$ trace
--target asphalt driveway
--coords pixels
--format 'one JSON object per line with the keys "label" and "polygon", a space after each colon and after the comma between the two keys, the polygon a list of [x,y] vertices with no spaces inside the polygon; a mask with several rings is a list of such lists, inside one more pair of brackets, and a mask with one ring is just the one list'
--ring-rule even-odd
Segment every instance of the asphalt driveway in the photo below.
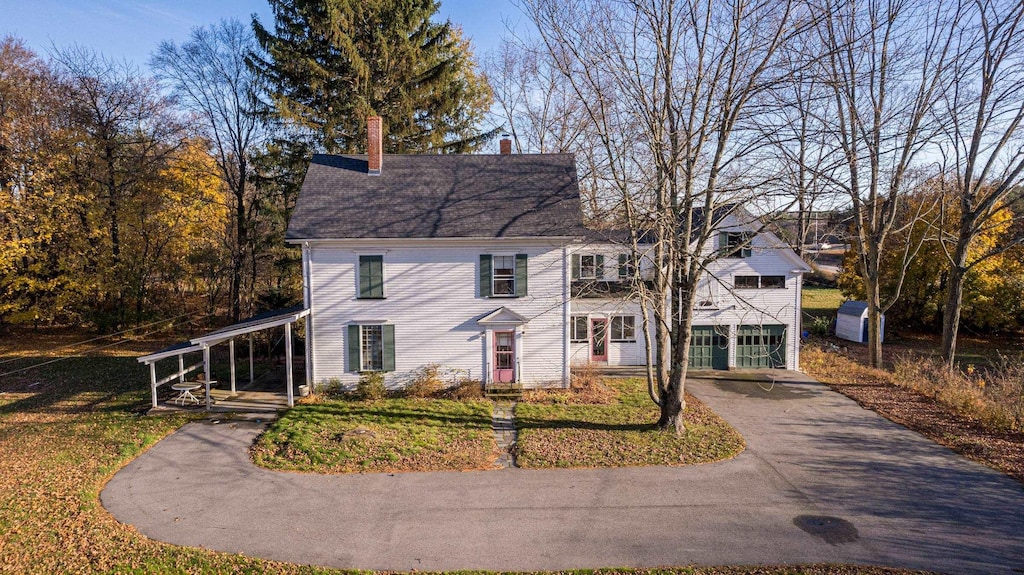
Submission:
{"label": "asphalt driveway", "polygon": [[101,493],[102,504],[117,518],[156,540],[293,562],[348,568],[399,570],[532,570],[594,567],[829,562],[893,565],[952,573],[1024,573],[1024,488],[1018,483],[884,419],[797,373],[773,384],[724,379],[691,381],[690,390],[736,427],[746,438],[749,447],[733,460],[685,468],[660,467],[588,470],[519,470],[326,476],[268,471],[252,465],[246,450],[263,426],[252,423],[193,423],[170,435],[117,473]]}

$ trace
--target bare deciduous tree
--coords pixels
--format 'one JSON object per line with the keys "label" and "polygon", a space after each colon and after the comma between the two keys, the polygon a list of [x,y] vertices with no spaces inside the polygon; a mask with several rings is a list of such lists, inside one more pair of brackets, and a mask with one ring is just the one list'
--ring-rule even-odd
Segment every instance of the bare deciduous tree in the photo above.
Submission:
{"label": "bare deciduous tree", "polygon": [[617,210],[629,227],[633,251],[653,238],[651,253],[633,254],[653,262],[651,282],[638,282],[645,332],[654,331],[654,346],[648,340],[648,378],[652,397],[661,408],[659,429],[683,431],[684,389],[694,305],[705,268],[721,254],[713,241],[727,218],[746,217],[742,205],[749,207],[777,188],[778,162],[765,163],[771,143],[760,137],[756,118],[762,111],[762,95],[792,80],[792,72],[779,54],[811,21],[793,2],[767,0],[706,2],[669,0],[601,1],[523,0],[525,12],[538,29],[545,48],[583,106],[592,128],[604,196],[617,198]]}
{"label": "bare deciduous tree", "polygon": [[893,291],[882,296],[880,274],[888,239],[895,231],[903,197],[927,176],[918,167],[923,154],[933,142],[944,120],[937,113],[936,103],[951,79],[956,26],[962,12],[954,0],[881,0],[863,3],[844,0],[826,0],[817,8],[821,49],[821,81],[829,88],[834,104],[827,129],[832,133],[845,164],[844,177],[834,181],[844,189],[851,200],[861,276],[865,284],[868,307],[870,366],[881,366],[881,315],[899,296],[905,270],[920,245],[905,244]]}
{"label": "bare deciduous tree", "polygon": [[[232,228],[229,232],[229,244],[232,253],[230,294],[232,321],[238,321],[243,305],[243,292],[248,292],[245,302],[251,304],[255,273],[253,222],[259,203],[254,196],[251,162],[265,139],[264,126],[258,113],[258,79],[246,62],[247,56],[258,48],[251,30],[237,20],[227,20],[208,27],[193,29],[189,40],[180,46],[170,41],[162,42],[150,62],[160,79],[168,83],[180,105],[197,115],[202,127],[202,132],[211,143],[220,177],[228,188],[232,201]],[[248,259],[253,264],[248,279],[244,278],[244,268]]]}
{"label": "bare deciduous tree", "polygon": [[[945,114],[949,119],[943,132],[942,150],[945,158],[943,192],[954,200],[959,210],[956,232],[943,236],[941,244],[949,263],[943,318],[942,354],[944,359],[952,369],[959,328],[965,280],[969,271],[979,264],[1024,241],[1024,236],[1010,237],[989,249],[972,250],[977,239],[994,225],[999,215],[1008,209],[1008,201],[1019,196],[1024,164],[1024,147],[1021,143],[1024,117],[1024,6],[1019,2],[995,0],[974,0],[963,22],[960,44],[962,49],[954,74],[956,79],[943,100]],[[1024,214],[1015,214],[1016,219],[1024,218]]]}

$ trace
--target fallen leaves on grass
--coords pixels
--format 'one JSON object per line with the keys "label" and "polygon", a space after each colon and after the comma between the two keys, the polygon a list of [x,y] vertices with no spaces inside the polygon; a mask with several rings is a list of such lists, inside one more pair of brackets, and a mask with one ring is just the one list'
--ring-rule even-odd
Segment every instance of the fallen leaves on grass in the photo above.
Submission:
{"label": "fallen leaves on grass", "polygon": [[681,435],[660,431],[654,428],[659,411],[647,397],[642,380],[608,380],[607,385],[616,391],[617,401],[605,404],[521,402],[516,409],[516,423],[519,433],[515,448],[517,464],[522,467],[608,467],[654,465],[682,465],[715,461],[732,457],[744,449],[744,442],[740,434],[690,394],[686,396],[686,433]]}
{"label": "fallen leaves on grass", "polygon": [[457,401],[426,399],[388,399],[376,401],[331,400],[315,404],[296,406],[277,421],[257,440],[252,449],[253,460],[258,464],[274,469],[326,473],[468,470],[493,468],[498,454],[491,426],[491,403],[487,401]]}

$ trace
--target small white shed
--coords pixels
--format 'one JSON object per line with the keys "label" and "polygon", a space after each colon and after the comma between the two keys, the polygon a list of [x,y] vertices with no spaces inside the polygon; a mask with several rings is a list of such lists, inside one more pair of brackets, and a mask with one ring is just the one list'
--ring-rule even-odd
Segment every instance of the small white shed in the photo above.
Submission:
{"label": "small white shed", "polygon": [[[835,329],[836,337],[860,343],[866,343],[868,339],[868,303],[859,301],[846,301],[838,308]],[[881,338],[884,342],[885,322],[885,317],[883,313],[881,320]]]}

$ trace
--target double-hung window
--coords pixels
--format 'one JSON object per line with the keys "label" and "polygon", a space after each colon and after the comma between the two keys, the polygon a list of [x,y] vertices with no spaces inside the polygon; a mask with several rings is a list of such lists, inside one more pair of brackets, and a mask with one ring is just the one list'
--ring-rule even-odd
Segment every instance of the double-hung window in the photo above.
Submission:
{"label": "double-hung window", "polygon": [[601,280],[603,277],[603,256],[599,254],[574,254],[572,258],[572,280]]}
{"label": "double-hung window", "polygon": [[501,255],[481,254],[480,258],[479,279],[480,297],[523,297],[527,295],[528,264],[528,258],[527,254]]}
{"label": "double-hung window", "polygon": [[611,342],[636,342],[635,329],[635,316],[613,316],[611,319]]}
{"label": "double-hung window", "polygon": [[361,299],[382,299],[385,297],[384,290],[384,264],[382,255],[360,255],[359,260],[358,278],[359,286],[359,292],[358,297]]}
{"label": "double-hung window", "polygon": [[348,329],[348,347],[349,371],[361,372],[384,371],[395,371],[395,346],[394,325],[388,324],[349,324]]}
{"label": "double-hung window", "polygon": [[588,341],[588,317],[585,315],[573,315],[571,318],[571,326],[570,341],[576,343],[584,343]]}

